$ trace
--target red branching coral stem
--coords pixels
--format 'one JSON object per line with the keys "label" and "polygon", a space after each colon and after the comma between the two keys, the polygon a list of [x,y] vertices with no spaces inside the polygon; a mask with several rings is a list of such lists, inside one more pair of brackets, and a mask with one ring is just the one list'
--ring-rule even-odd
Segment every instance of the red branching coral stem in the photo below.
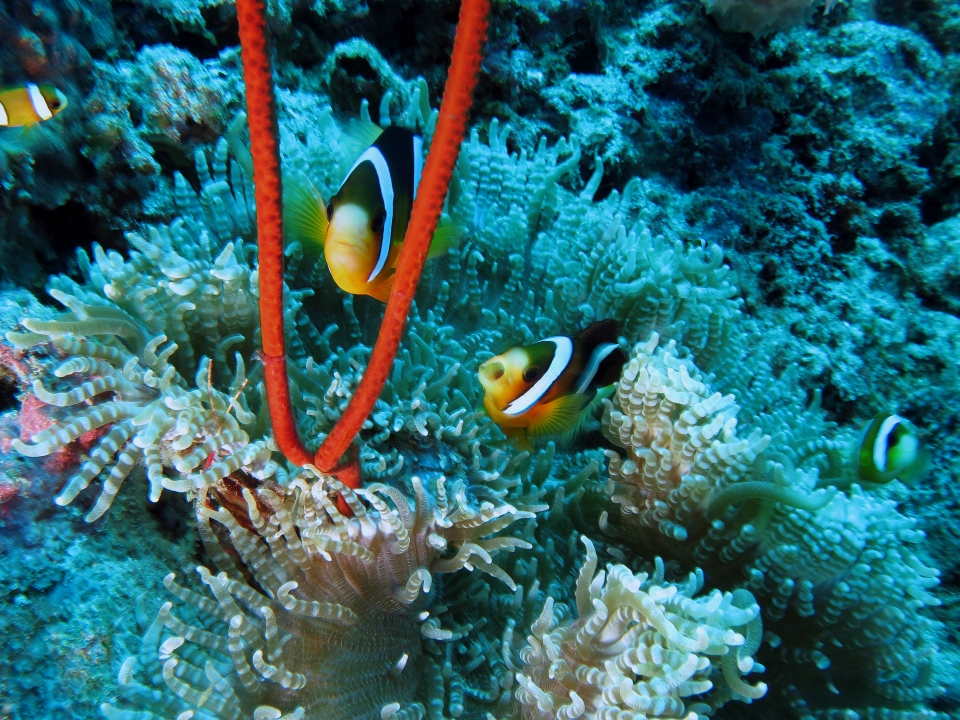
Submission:
{"label": "red branching coral stem", "polygon": [[248,121],[254,165],[259,259],[259,279],[262,352],[269,409],[275,437],[279,448],[290,461],[300,466],[312,462],[311,454],[300,441],[292,413],[287,375],[283,323],[283,257],[282,192],[277,117],[272,76],[264,0],[238,0],[237,7],[243,64]]}
{"label": "red branching coral stem", "polygon": [[378,337],[365,373],[343,415],[317,453],[314,464],[322,470],[334,467],[367,418],[381,392],[392,367],[408,314],[442,208],[464,134],[482,57],[481,52],[486,36],[489,3],[485,0],[463,0],[451,61],[437,124],[400,254],[395,277]]}
{"label": "red branching coral stem", "polygon": [[486,37],[489,0],[463,0],[448,75],[435,132],[412,212],[378,338],[366,370],[346,411],[313,458],[299,439],[292,410],[286,366],[283,324],[283,277],[282,194],[276,111],[269,52],[265,0],[237,0],[251,147],[254,163],[258,232],[261,329],[267,397],[275,437],[280,450],[291,462],[301,466],[311,463],[324,472],[336,472],[340,480],[354,489],[360,485],[360,471],[355,457],[342,464],[342,459],[374,406],[389,375],[442,208],[465,131]]}

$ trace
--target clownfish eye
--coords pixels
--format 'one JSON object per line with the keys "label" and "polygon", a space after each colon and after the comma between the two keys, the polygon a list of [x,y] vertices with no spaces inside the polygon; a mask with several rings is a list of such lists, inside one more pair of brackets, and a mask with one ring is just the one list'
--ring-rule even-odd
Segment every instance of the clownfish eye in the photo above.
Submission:
{"label": "clownfish eye", "polygon": [[543,371],[537,367],[529,367],[524,370],[522,374],[523,381],[527,383],[535,383],[543,375]]}
{"label": "clownfish eye", "polygon": [[51,108],[55,110],[60,108],[61,104],[58,100],[54,100],[49,104]]}
{"label": "clownfish eye", "polygon": [[373,232],[379,232],[383,230],[386,215],[384,209],[378,209],[375,213],[371,221],[371,227]]}

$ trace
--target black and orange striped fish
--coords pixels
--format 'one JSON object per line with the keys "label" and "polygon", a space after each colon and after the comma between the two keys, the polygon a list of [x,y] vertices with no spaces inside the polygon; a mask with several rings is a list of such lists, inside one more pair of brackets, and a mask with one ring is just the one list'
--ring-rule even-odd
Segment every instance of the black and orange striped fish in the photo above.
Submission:
{"label": "black and orange striped fish", "polygon": [[[374,140],[355,161],[335,194],[325,205],[317,191],[306,183],[292,187],[285,199],[285,221],[294,237],[302,240],[307,250],[321,244],[330,272],[338,286],[347,293],[369,295],[385,302],[389,296],[402,242],[408,225],[424,162],[423,139],[407,129],[391,126],[383,130],[368,123],[362,127]],[[461,231],[453,225],[439,227],[432,241],[429,258],[445,253],[458,239]]]}
{"label": "black and orange striped fish", "polygon": [[27,84],[0,89],[0,127],[21,127],[35,124],[50,119],[67,107],[67,98],[51,84],[40,85],[25,83]]}
{"label": "black and orange striped fish", "polygon": [[528,446],[530,436],[563,436],[578,428],[598,390],[618,380],[626,358],[616,342],[619,331],[616,321],[607,319],[593,323],[574,338],[563,336],[550,337],[529,346],[514,347],[482,364],[479,369],[479,377],[485,391],[484,408],[505,433]]}

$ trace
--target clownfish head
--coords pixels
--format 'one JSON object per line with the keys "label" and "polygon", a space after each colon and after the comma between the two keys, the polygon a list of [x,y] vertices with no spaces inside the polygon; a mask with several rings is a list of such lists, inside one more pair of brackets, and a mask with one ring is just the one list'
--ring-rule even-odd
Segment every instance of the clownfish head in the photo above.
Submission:
{"label": "clownfish head", "polygon": [[383,233],[383,210],[371,212],[355,203],[343,203],[330,210],[330,216],[324,246],[324,254],[331,273],[337,285],[347,292],[358,294],[365,292],[371,273],[377,262]]}
{"label": "clownfish head", "polygon": [[921,445],[915,427],[899,415],[881,413],[876,416],[865,426],[856,449],[855,460],[857,473],[860,478],[869,482],[880,483],[888,483],[895,479],[908,483],[925,473],[928,462],[928,454]]}
{"label": "clownfish head", "polygon": [[515,347],[502,354],[485,361],[479,368],[479,379],[486,393],[494,400],[497,407],[503,409],[529,391],[542,377],[548,368],[533,358],[525,347]]}

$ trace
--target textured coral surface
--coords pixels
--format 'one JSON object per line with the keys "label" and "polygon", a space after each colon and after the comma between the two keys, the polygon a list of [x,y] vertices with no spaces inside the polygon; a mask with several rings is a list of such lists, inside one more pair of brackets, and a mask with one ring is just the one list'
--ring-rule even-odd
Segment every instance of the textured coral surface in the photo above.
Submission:
{"label": "textured coral surface", "polygon": [[[0,279],[37,292],[7,289],[0,296],[0,452],[0,716],[13,718],[414,717],[653,717],[907,719],[960,716],[957,673],[958,481],[958,256],[960,252],[960,10],[952,1],[850,0],[823,11],[803,2],[793,17],[763,3],[745,25],[707,13],[700,2],[496,2],[475,112],[446,211],[467,232],[455,251],[428,264],[393,374],[356,447],[367,484],[340,514],[334,481],[289,467],[275,454],[262,401],[251,175],[248,164],[233,5],[209,0],[39,1],[0,7],[2,84],[51,81],[70,97],[69,110],[28,133],[0,133]],[[309,181],[327,198],[358,153],[347,126],[358,115],[432,132],[457,8],[448,0],[278,1],[270,4],[286,184]],[[604,316],[619,320],[629,365],[576,439],[516,447],[484,416],[476,366],[513,344],[577,330]],[[285,326],[298,424],[314,448],[343,412],[367,360],[383,306],[339,292],[307,238],[289,237]],[[851,452],[864,422],[892,410],[912,420],[931,456],[929,472],[913,485],[871,486],[855,475]]]}

